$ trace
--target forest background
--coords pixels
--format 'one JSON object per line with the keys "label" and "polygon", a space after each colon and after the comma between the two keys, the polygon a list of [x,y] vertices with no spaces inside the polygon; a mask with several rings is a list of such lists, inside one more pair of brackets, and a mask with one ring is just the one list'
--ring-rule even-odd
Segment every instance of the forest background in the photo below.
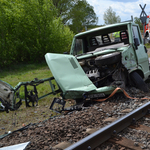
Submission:
{"label": "forest background", "polygon": [[[97,27],[98,17],[97,17],[93,7],[85,0],[23,0],[10,0],[12,1],[5,0],[1,0],[0,3],[0,55],[0,65],[1,69],[11,65],[11,64],[26,63],[36,63],[44,61],[44,55],[49,52],[52,53],[58,53],[69,52],[74,34],[96,27]],[[121,22],[120,16],[117,16],[110,6],[104,13],[105,24],[110,24],[118,22]],[[135,22],[139,24],[141,28],[141,23],[139,18],[135,17]]]}
{"label": "forest background", "polygon": [[0,67],[2,68],[10,65],[11,64],[23,62],[35,63],[40,62],[44,60],[44,56],[47,52],[54,53],[62,53],[70,50],[71,42],[73,38],[74,34],[80,32],[85,26],[90,25],[95,25],[97,22],[97,18],[92,6],[91,6],[84,0],[71,0],[73,1],[67,0],[13,0],[9,1],[5,0],[1,0],[0,3],[0,53],[1,51],[0,60]]}

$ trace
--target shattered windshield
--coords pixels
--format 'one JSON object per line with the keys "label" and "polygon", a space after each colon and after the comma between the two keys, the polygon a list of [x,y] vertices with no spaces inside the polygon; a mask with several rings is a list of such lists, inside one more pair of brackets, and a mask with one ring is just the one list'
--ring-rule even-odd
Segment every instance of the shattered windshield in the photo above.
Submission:
{"label": "shattered windshield", "polygon": [[117,28],[112,28],[111,33],[109,28],[107,31],[107,29],[101,30],[97,30],[97,32],[94,31],[84,35],[84,34],[76,38],[75,43],[74,49],[73,51],[73,55],[79,55],[87,53],[96,52],[94,51],[99,51],[107,49],[115,49],[126,46],[128,43],[129,45],[129,38],[128,33],[127,26],[122,26],[124,27],[119,28],[119,31],[117,26]]}

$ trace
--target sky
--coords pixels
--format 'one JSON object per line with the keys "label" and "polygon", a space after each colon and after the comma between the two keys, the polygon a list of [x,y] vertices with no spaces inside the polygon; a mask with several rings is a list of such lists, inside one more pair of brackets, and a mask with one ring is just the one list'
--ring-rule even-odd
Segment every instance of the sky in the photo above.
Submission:
{"label": "sky", "polygon": [[143,8],[146,3],[145,11],[148,16],[150,13],[150,0],[87,0],[87,1],[90,5],[94,7],[94,10],[98,18],[98,25],[104,25],[104,21],[103,16],[105,11],[111,6],[113,10],[114,11],[116,12],[116,16],[118,16],[119,15],[121,19],[121,23],[123,21],[131,20],[131,16],[139,18],[142,11],[141,7],[139,5],[140,3]]}

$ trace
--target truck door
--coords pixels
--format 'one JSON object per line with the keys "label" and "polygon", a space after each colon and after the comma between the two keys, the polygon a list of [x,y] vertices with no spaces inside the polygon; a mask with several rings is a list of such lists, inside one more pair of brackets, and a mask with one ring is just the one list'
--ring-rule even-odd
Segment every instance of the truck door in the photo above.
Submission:
{"label": "truck door", "polygon": [[147,52],[146,47],[143,45],[142,40],[140,35],[138,26],[132,26],[133,34],[133,39],[136,38],[139,40],[139,44],[140,44],[135,51],[137,56],[137,59],[138,63],[137,61],[138,67],[139,65],[142,69],[144,74],[144,76],[148,76],[149,68],[149,64]]}

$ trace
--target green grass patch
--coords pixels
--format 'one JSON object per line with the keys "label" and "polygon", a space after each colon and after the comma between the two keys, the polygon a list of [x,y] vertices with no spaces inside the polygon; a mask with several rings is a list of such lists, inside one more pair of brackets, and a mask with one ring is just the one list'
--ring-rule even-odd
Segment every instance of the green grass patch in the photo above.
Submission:
{"label": "green grass patch", "polygon": [[147,43],[145,44],[146,48],[150,48],[150,43]]}
{"label": "green grass patch", "polygon": [[[13,86],[14,86],[19,82],[30,81],[34,79],[35,78],[46,78],[52,76],[51,72],[50,71],[50,70],[45,62],[41,62],[43,63],[35,64],[19,64],[10,66],[6,68],[1,69],[0,72],[0,80],[6,81],[7,82]],[[42,74],[41,72],[42,70]]]}
{"label": "green grass patch", "polygon": [[[4,134],[6,132],[15,130],[19,128],[24,124],[26,125],[30,123],[36,123],[44,120],[56,114],[49,109],[49,107],[54,97],[54,95],[51,95],[39,100],[38,107],[34,107],[26,108],[24,101],[23,103],[19,109],[14,112],[15,111],[11,111],[8,113],[4,112],[0,112],[0,122],[1,120],[0,129],[0,135]],[[51,71],[50,70],[45,62],[37,64],[20,64],[14,65],[4,69],[0,70],[0,80],[4,81],[8,83],[12,86],[14,87],[20,82],[32,81],[34,78],[43,79],[47,78],[52,77]],[[37,86],[38,94],[39,97],[48,93],[51,92],[50,86],[48,81],[45,82]],[[24,95],[24,87],[20,87],[20,94],[22,98]],[[32,87],[29,86],[29,90],[31,87],[31,89],[34,87],[30,86]],[[55,97],[60,96],[55,94]]]}

